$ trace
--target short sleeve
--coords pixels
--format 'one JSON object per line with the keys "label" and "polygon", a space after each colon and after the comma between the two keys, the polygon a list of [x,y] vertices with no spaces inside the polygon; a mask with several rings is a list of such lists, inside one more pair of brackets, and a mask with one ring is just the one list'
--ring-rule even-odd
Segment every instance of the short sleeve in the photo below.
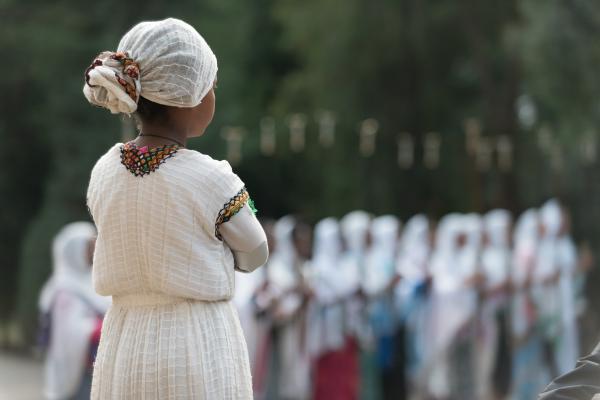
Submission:
{"label": "short sleeve", "polygon": [[208,190],[210,199],[207,203],[210,209],[208,215],[209,221],[214,227],[214,234],[217,239],[222,240],[219,230],[219,226],[228,221],[242,209],[247,204],[250,197],[244,183],[233,171],[230,165],[227,161],[217,161],[211,175],[209,183],[212,187]]}

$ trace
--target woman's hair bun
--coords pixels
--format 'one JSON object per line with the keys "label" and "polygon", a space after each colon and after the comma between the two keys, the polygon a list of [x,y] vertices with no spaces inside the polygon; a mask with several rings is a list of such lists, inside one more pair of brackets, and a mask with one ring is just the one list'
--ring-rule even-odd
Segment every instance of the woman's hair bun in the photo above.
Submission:
{"label": "woman's hair bun", "polygon": [[85,81],[83,92],[85,96],[91,104],[108,109],[114,114],[121,113],[130,114],[136,111],[141,91],[140,76],[140,71],[138,63],[131,58],[127,52],[118,52],[104,51],[97,55],[85,72]]}

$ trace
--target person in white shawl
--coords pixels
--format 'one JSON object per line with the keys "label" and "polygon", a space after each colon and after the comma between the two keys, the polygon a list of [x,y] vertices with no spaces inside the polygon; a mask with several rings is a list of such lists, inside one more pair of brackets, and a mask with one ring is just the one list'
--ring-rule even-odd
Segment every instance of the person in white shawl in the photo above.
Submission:
{"label": "person in white shawl", "polygon": [[310,283],[314,293],[311,312],[309,335],[309,349],[312,356],[316,358],[325,353],[341,349],[344,345],[345,340],[343,307],[342,302],[350,293],[346,293],[346,287],[339,277],[339,268],[342,246],[338,221],[330,217],[322,220],[317,223],[314,230],[313,259],[311,264]]}
{"label": "person in white shawl", "polygon": [[477,398],[475,385],[476,379],[471,373],[476,367],[475,361],[476,351],[475,347],[476,333],[476,318],[479,308],[479,293],[482,281],[481,266],[481,246],[483,222],[480,215],[473,213],[462,216],[461,233],[457,239],[458,245],[456,271],[460,277],[459,288],[459,293],[456,293],[456,306],[463,307],[465,320],[456,333],[450,351],[450,371],[451,397],[463,399]]}
{"label": "person in white shawl", "polygon": [[437,398],[444,398],[449,395],[448,368],[448,349],[456,332],[464,320],[463,309],[452,306],[451,301],[459,286],[458,277],[454,270],[457,245],[456,240],[459,233],[461,215],[453,213],[445,216],[438,222],[435,245],[430,260],[430,271],[432,280],[431,299],[431,306],[427,321],[427,332],[432,332],[428,345],[428,356],[423,367],[423,375],[428,378],[424,383],[428,386],[423,389],[426,393]]}
{"label": "person in white shawl", "polygon": [[300,400],[310,398],[310,356],[306,343],[306,320],[307,288],[305,276],[306,271],[310,270],[308,254],[301,254],[307,245],[305,241],[311,241],[310,232],[306,226],[298,227],[298,223],[292,216],[285,216],[278,220],[275,225],[274,230],[276,249],[270,261],[267,273],[269,285],[276,300],[276,304],[273,308],[272,315],[273,322],[276,326],[275,337],[277,379],[275,383],[276,398]]}
{"label": "person in white shawl", "polygon": [[360,346],[360,366],[361,370],[360,383],[360,393],[359,398],[367,399],[378,398],[380,387],[377,376],[373,372],[373,357],[374,344],[372,328],[368,322],[365,303],[365,281],[366,277],[365,258],[368,245],[371,216],[364,211],[356,210],[347,214],[341,219],[340,224],[342,235],[345,245],[345,249],[340,267],[340,279],[345,286],[348,293],[352,293],[345,303],[346,312],[345,313],[347,332],[350,337],[356,339]]}
{"label": "person in white shawl", "polygon": [[537,314],[534,303],[532,286],[537,261],[539,242],[539,212],[535,209],[528,209],[519,216],[516,223],[513,238],[513,249],[511,275],[512,296],[511,303],[511,331],[513,339],[513,361],[512,373],[513,399],[518,400],[528,400],[536,397],[546,381],[543,373],[545,365],[542,355],[542,341],[536,329]]}
{"label": "person in white shawl", "polygon": [[[508,391],[509,363],[506,328],[506,310],[508,298],[508,288],[511,256],[510,243],[511,215],[507,210],[496,209],[489,212],[484,216],[484,237],[481,258],[481,271],[482,277],[481,298],[482,302],[479,315],[478,360],[477,368],[478,374],[478,396],[483,399],[501,397]],[[498,351],[500,345],[504,351]]]}
{"label": "person in white shawl", "polygon": [[423,392],[423,388],[427,380],[423,367],[428,364],[429,349],[432,336],[436,333],[428,329],[428,315],[430,311],[430,277],[429,264],[433,242],[432,230],[428,219],[425,215],[419,214],[410,218],[405,225],[399,245],[397,264],[397,273],[402,277],[395,291],[396,307],[399,311],[401,320],[406,324],[406,372],[412,391],[418,396]]}
{"label": "person in white shawl", "polygon": [[346,306],[346,325],[348,334],[355,337],[365,345],[369,344],[370,336],[370,332],[369,327],[364,324],[364,313],[363,300],[356,294],[362,294],[364,290],[363,286],[365,275],[365,252],[367,245],[368,230],[371,222],[371,218],[369,214],[361,210],[357,210],[349,213],[342,218],[340,222],[340,226],[345,246],[345,251],[342,257],[342,262],[340,266],[340,280],[345,287],[344,290],[353,295],[348,298]]}
{"label": "person in white shawl", "polygon": [[472,376],[471,373],[464,374],[463,368],[470,369],[471,353],[467,346],[471,332],[470,327],[477,309],[477,296],[479,249],[481,230],[481,218],[475,214],[464,215],[456,214],[449,214],[440,221],[436,249],[432,257],[431,268],[433,280],[432,305],[432,328],[436,334],[431,343],[432,359],[435,365],[427,367],[433,369],[430,381],[430,391],[438,397],[464,395],[463,390],[471,390],[472,386],[461,381]]}
{"label": "person in white shawl", "polygon": [[354,287],[348,284],[340,273],[342,271],[341,264],[342,247],[340,227],[338,221],[333,218],[325,218],[315,225],[314,236],[312,271],[309,278],[314,294],[313,299],[309,306],[309,326],[308,347],[313,359],[314,371],[313,400],[323,400],[356,398],[358,385],[358,362],[356,341],[352,338],[348,337],[345,325],[345,301],[354,294]]}
{"label": "person in white shawl", "polygon": [[93,288],[91,275],[93,246],[96,234],[94,225],[88,222],[75,222],[64,226],[54,239],[52,247],[53,263],[53,273],[42,289],[39,301],[40,312],[50,315],[50,335],[44,370],[44,397],[52,400],[78,398],[89,398],[90,392],[91,376],[87,370],[91,336],[98,328],[99,321],[110,305],[110,298],[98,296]]}
{"label": "person in white shawl", "polygon": [[561,333],[561,303],[559,282],[561,275],[558,254],[558,237],[561,226],[561,208],[556,200],[548,200],[540,210],[540,242],[537,257],[537,261],[533,276],[533,293],[538,315],[538,328],[544,338],[544,350],[549,377],[559,376],[559,362],[556,352]]}
{"label": "person in white shawl", "polygon": [[556,253],[558,266],[560,273],[559,283],[560,297],[561,334],[556,348],[559,374],[563,374],[573,369],[579,355],[579,332],[577,324],[577,319],[575,281],[579,266],[578,256],[576,247],[570,235],[570,229],[569,222],[563,208],[560,204],[560,226],[556,246]]}
{"label": "person in white shawl", "polygon": [[397,249],[400,227],[400,223],[396,217],[391,215],[383,215],[373,219],[370,228],[371,243],[365,255],[365,276],[363,285],[367,300],[367,311],[375,342],[376,367],[381,379],[383,398],[403,398],[405,389],[404,380],[404,331],[399,323],[398,312],[395,307],[394,296],[395,287],[401,279],[396,268]]}

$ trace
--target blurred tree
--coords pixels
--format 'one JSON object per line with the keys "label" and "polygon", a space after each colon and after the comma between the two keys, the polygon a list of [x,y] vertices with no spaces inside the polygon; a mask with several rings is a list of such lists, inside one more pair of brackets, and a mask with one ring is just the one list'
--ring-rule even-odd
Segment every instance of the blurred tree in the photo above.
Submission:
{"label": "blurred tree", "polygon": [[[83,72],[98,52],[115,49],[122,34],[140,20],[180,17],[195,26],[207,39],[219,59],[216,118],[204,137],[190,141],[190,146],[221,159],[226,153],[221,131],[228,126],[244,126],[243,161],[236,167],[255,199],[261,215],[277,217],[294,211],[313,221],[326,215],[340,216],[351,209],[362,208],[375,213],[395,213],[403,218],[424,211],[438,216],[449,211],[482,211],[499,205],[516,211],[538,203],[551,194],[563,194],[577,210],[576,223],[587,237],[600,238],[593,221],[600,217],[597,160],[582,168],[575,137],[597,137],[599,83],[595,69],[600,59],[600,5],[591,0],[454,1],[394,0],[307,0],[301,3],[285,0],[259,0],[252,2],[221,0],[162,2],[156,0],[121,2],[110,0],[89,4],[68,0],[54,2],[5,0],[0,6],[0,46],[11,59],[0,66],[2,152],[8,168],[0,171],[3,204],[1,253],[6,274],[1,284],[0,320],[18,303],[17,315],[28,335],[34,331],[38,290],[50,272],[52,238],[64,223],[86,218],[85,193],[92,165],[111,145],[132,134],[128,125],[105,110],[92,108],[82,96]],[[493,145],[502,134],[514,142],[516,159],[511,171],[480,169],[465,145],[465,119],[478,118],[483,136]],[[360,123],[369,117],[378,121],[374,155],[364,156],[358,151]],[[401,169],[397,161],[397,139],[401,132],[409,132],[415,140],[416,157],[411,168]],[[439,132],[442,142],[439,168],[427,169],[423,162],[423,142],[430,132]],[[263,116],[275,118],[276,152],[270,156],[260,153],[259,125]],[[306,148],[298,153],[290,149],[290,115],[296,113],[304,114],[306,125]],[[324,109],[335,113],[335,143],[330,148],[319,143],[317,117]],[[538,112],[532,122],[519,124],[520,105],[525,100]],[[551,149],[540,147],[539,130],[549,131]]]}

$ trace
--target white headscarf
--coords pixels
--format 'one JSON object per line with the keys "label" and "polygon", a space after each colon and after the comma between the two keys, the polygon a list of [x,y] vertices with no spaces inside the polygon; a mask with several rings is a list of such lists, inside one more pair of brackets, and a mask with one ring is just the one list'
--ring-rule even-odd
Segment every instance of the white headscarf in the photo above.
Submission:
{"label": "white headscarf", "polygon": [[429,235],[429,221],[425,215],[420,214],[412,217],[406,223],[400,242],[398,256],[398,271],[402,276],[402,281],[414,281],[419,282],[424,279],[428,271],[427,259],[430,252]]}
{"label": "white headscarf", "polygon": [[109,109],[113,114],[120,113],[130,114],[136,111],[138,101],[140,96],[159,104],[178,107],[196,107],[212,87],[217,73],[217,61],[216,57],[202,36],[190,25],[178,19],[168,18],[160,21],[145,21],[137,24],[124,35],[119,44],[117,52],[106,51],[99,54],[94,60],[86,72],[86,82],[83,89],[84,94],[90,103]]}
{"label": "white headscarf", "polygon": [[374,295],[383,291],[390,282],[395,272],[395,262],[400,224],[397,218],[391,215],[378,216],[372,221],[370,230],[372,239],[372,243],[367,252],[366,257],[366,265],[364,286],[367,293]]}
{"label": "white headscarf", "polygon": [[340,222],[342,234],[346,244],[346,250],[355,256],[360,257],[364,256],[364,252],[366,245],[366,237],[371,220],[369,214],[364,211],[356,210],[345,215]]}
{"label": "white headscarf", "polygon": [[[455,214],[448,214],[439,223],[436,248],[432,257],[432,268],[433,282],[431,323],[432,329],[436,334],[432,339],[431,350],[432,355],[443,353],[453,341],[459,331],[473,316],[476,309],[476,294],[472,289],[465,287],[465,279],[475,272],[481,223],[480,218],[474,214],[465,215]],[[458,237],[462,234],[467,234],[466,243],[461,249],[458,245]]]}
{"label": "white headscarf", "polygon": [[352,296],[364,283],[364,263],[367,233],[371,222],[371,218],[369,214],[364,211],[356,210],[345,215],[340,222],[340,226],[342,234],[346,247],[342,259],[339,278],[344,287],[344,291],[349,295],[348,302],[346,306],[346,320],[348,333],[366,342],[370,334],[363,313],[363,306],[362,301]]}
{"label": "white headscarf", "polygon": [[454,290],[458,283],[456,269],[457,238],[460,233],[461,221],[461,215],[452,213],[445,216],[440,220],[437,230],[436,245],[431,258],[431,271],[433,278],[434,290],[443,292]]}
{"label": "white headscarf", "polygon": [[328,303],[333,301],[340,295],[339,274],[339,268],[341,253],[342,250],[339,223],[333,218],[325,218],[317,223],[314,229],[313,256],[312,265],[316,282],[314,288],[318,301],[322,303]]}
{"label": "white headscarf", "polygon": [[410,301],[412,295],[416,294],[415,289],[421,285],[428,276],[430,270],[429,265],[431,250],[429,235],[430,231],[429,221],[425,215],[420,214],[412,217],[406,223],[399,245],[396,268],[401,277],[400,282],[395,291],[397,309],[408,311],[412,303]]}
{"label": "white headscarf", "polygon": [[466,235],[466,244],[458,251],[459,257],[460,272],[463,276],[463,280],[474,275],[478,271],[480,258],[483,224],[482,218],[479,214],[471,213],[463,216],[462,229]]}
{"label": "white headscarf", "polygon": [[558,264],[556,246],[561,225],[562,225],[562,215],[560,205],[555,199],[551,199],[544,204],[540,210],[540,217],[541,223],[544,228],[543,236],[540,239],[540,245],[538,253],[538,262],[536,266],[535,273],[536,281],[540,282],[556,273],[558,269]]}
{"label": "white headscarf", "polygon": [[481,265],[487,288],[492,288],[506,281],[509,276],[510,259],[509,238],[509,232],[511,221],[511,214],[506,210],[497,209],[489,212],[484,216],[484,228],[488,238],[488,244],[482,249],[482,263]]}
{"label": "white headscarf", "polygon": [[45,394],[47,398],[54,399],[69,398],[76,392],[83,376],[90,344],[90,336],[96,327],[98,316],[106,311],[111,299],[99,296],[94,292],[92,284],[91,267],[88,258],[88,245],[96,234],[93,224],[86,222],[75,222],[65,226],[56,237],[53,243],[54,272],[42,290],[39,303],[40,309],[44,312],[52,312],[50,342],[45,365]]}
{"label": "white headscarf", "polygon": [[56,296],[61,291],[66,291],[72,293],[85,301],[98,312],[104,313],[110,304],[110,298],[98,295],[94,290],[92,282],[92,272],[87,253],[90,240],[96,238],[96,231],[94,225],[88,222],[75,222],[64,226],[54,239],[52,247],[53,261],[53,273],[43,287],[39,299],[39,307],[42,312],[50,311]]}
{"label": "white headscarf", "polygon": [[296,222],[294,217],[287,215],[279,219],[274,226],[274,238],[276,243],[275,250],[269,260],[269,267],[267,270],[267,278],[270,285],[273,296],[278,297],[283,296],[283,300],[280,304],[280,309],[285,313],[291,314],[301,306],[301,296],[287,293],[299,284],[301,276],[297,273],[295,264],[297,256],[294,246],[292,235]]}
{"label": "white headscarf", "polygon": [[525,282],[529,274],[532,273],[536,262],[538,242],[539,237],[538,232],[538,212],[534,209],[528,209],[520,215],[515,225],[513,249],[512,274],[513,284],[517,287],[521,287]]}

